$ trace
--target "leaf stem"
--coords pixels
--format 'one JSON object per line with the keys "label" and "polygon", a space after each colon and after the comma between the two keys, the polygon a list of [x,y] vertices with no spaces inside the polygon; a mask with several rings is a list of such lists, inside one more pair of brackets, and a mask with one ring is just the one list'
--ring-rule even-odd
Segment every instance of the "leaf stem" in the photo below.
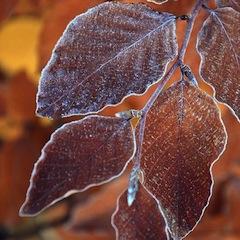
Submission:
{"label": "leaf stem", "polygon": [[187,47],[188,46],[191,35],[195,20],[200,9],[205,2],[205,0],[199,0],[194,7],[191,14],[190,14],[186,30],[183,40],[181,48],[179,53],[178,60],[180,60],[182,63],[183,61]]}
{"label": "leaf stem", "polygon": [[144,134],[145,125],[147,113],[150,109],[154,102],[155,101],[162,90],[164,86],[170,78],[175,71],[176,69],[179,65],[179,61],[177,60],[172,66],[168,72],[164,77],[155,91],[144,107],[141,111],[142,115],[141,114],[141,118],[139,121],[139,133],[137,145],[137,150],[134,165],[134,167],[139,168],[140,166],[141,153],[143,140]]}
{"label": "leaf stem", "polygon": [[134,167],[140,167],[141,151],[142,149],[143,139],[147,113],[150,109],[157,98],[161,92],[163,88],[175,71],[183,62],[184,57],[188,46],[195,20],[200,9],[205,2],[205,0],[198,0],[193,9],[192,12],[189,17],[186,30],[180,50],[177,59],[169,70],[165,75],[156,89],[146,104],[141,111],[142,112],[142,116],[139,122],[139,132],[137,148],[136,156],[135,160]]}

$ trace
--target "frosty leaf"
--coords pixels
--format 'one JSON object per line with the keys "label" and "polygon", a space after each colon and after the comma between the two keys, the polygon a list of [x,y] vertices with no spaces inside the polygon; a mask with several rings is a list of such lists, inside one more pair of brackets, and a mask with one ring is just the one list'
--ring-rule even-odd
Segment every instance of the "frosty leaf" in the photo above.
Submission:
{"label": "frosty leaf", "polygon": [[240,116],[240,83],[239,79],[240,73],[240,32],[240,14],[231,8],[227,7],[225,8],[220,8],[215,11],[212,11],[210,16],[205,22],[198,36],[198,41],[197,45],[201,58],[201,66],[200,72],[203,79],[214,87],[216,99],[229,105],[233,109],[239,120]]}
{"label": "frosty leaf", "polygon": [[107,2],[89,10],[84,14],[80,15],[70,22],[67,28],[57,44],[50,60],[42,73],[39,87],[37,113],[40,115],[55,118],[87,113],[96,112],[108,105],[114,105],[118,103],[126,96],[134,93],[139,94],[143,93],[149,86],[159,80],[164,73],[167,63],[173,59],[177,52],[177,44],[175,36],[175,16],[165,13],[161,14],[153,11],[151,8],[144,4],[125,4],[117,2]]}
{"label": "frosty leaf", "polygon": [[41,69],[45,66],[49,59],[51,55],[54,46],[66,27],[70,20],[71,20],[77,15],[84,12],[91,7],[97,4],[100,4],[104,0],[89,0],[87,1],[71,0],[66,1],[56,1],[50,9],[44,19],[43,27],[41,33],[39,41],[39,47],[38,51],[39,55],[39,69]]}
{"label": "frosty leaf", "polygon": [[184,81],[180,81],[161,93],[147,116],[141,163],[141,167],[145,174],[144,176],[146,188],[157,198],[168,223],[168,226],[174,239],[180,239],[195,227],[208,203],[211,194],[212,182],[212,177],[210,171],[213,162],[217,159],[224,149],[226,140],[226,135],[224,127],[220,118],[219,110],[213,100],[203,92],[197,88]]}
{"label": "frosty leaf", "polygon": [[91,186],[104,183],[121,174],[125,167],[127,162],[131,159],[135,151],[135,147],[132,128],[130,122],[126,120],[115,118],[111,118],[95,116],[90,116],[82,120],[69,123],[64,125],[54,133],[49,141],[42,150],[42,154],[35,166],[32,174],[30,186],[27,195],[26,200],[20,211],[20,215],[34,215],[45,209],[45,208],[69,194],[69,190],[75,190],[82,191]]}
{"label": "frosty leaf", "polygon": [[237,11],[240,12],[240,1],[238,0],[217,0],[216,3],[218,7],[231,7]]}
{"label": "frosty leaf", "polygon": [[165,223],[164,219],[159,210],[158,205],[154,198],[149,194],[143,186],[139,182],[139,187],[136,198],[130,208],[127,202],[127,190],[122,194],[118,200],[117,208],[113,216],[113,224],[116,231],[117,239],[123,240],[134,240],[139,239],[143,240],[156,239],[162,239],[160,240],[168,239],[165,230]]}

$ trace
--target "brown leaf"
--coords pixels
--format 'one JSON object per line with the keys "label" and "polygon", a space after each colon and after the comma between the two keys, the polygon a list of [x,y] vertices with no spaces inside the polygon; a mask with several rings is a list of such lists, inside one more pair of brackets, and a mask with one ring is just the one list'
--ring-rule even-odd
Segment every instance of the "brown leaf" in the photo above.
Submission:
{"label": "brown leaf", "polygon": [[39,51],[39,69],[42,69],[47,63],[50,58],[53,48],[57,41],[61,36],[68,23],[77,15],[86,11],[90,8],[94,6],[103,2],[103,0],[90,0],[86,1],[72,0],[66,1],[57,1],[51,8],[44,20],[43,26],[40,38]]}
{"label": "brown leaf", "polygon": [[240,12],[240,2],[237,0],[217,0],[216,3],[218,7],[231,7],[237,11]]}
{"label": "brown leaf", "polygon": [[202,215],[211,195],[212,181],[212,177],[210,170],[213,163],[219,156],[225,148],[226,140],[226,134],[217,106],[211,98],[199,89],[194,87],[185,81],[180,81],[161,93],[148,114],[144,136],[141,165],[141,167],[144,172],[145,185],[153,195],[157,198],[168,223],[168,226],[173,238],[180,239],[193,229]]}
{"label": "brown leaf", "polygon": [[135,145],[132,127],[129,121],[121,119],[96,116],[90,116],[81,120],[65,124],[52,135],[50,140],[42,150],[42,154],[36,164],[32,174],[30,186],[27,195],[26,200],[20,211],[20,215],[35,215],[42,211],[47,207],[60,199],[69,195],[71,190],[84,191],[85,189],[95,185],[99,185],[107,182],[121,174],[132,157],[135,151]]}
{"label": "brown leaf", "polygon": [[124,239],[131,240],[139,239],[144,240],[155,239],[159,239],[163,240],[168,238],[165,231],[165,222],[163,217],[159,210],[158,205],[156,201],[139,182],[139,188],[137,193],[136,198],[132,205],[129,208],[127,201],[127,190],[124,191],[122,195],[118,198],[117,208],[113,216],[113,223],[116,231],[117,239],[126,240]]}
{"label": "brown leaf", "polygon": [[239,49],[240,42],[239,38],[240,32],[239,23],[240,25],[240,13],[232,9],[233,8],[219,8],[215,11],[211,11],[211,14],[204,24],[198,36],[198,41],[197,45],[198,51],[201,57],[201,63],[200,72],[203,79],[214,87],[216,99],[229,105],[239,119],[240,117],[240,110],[239,106],[240,98],[240,83],[239,79],[240,71],[240,47]]}
{"label": "brown leaf", "polygon": [[[38,95],[38,102],[37,111],[39,115],[55,118],[93,112],[97,112],[105,106],[118,104],[126,96],[134,93],[139,94],[145,92],[148,87],[160,79],[165,70],[167,63],[173,59],[177,52],[177,45],[175,37],[175,16],[165,13],[160,14],[143,4],[124,4],[117,2],[106,2],[75,18],[68,26],[55,48],[51,58],[48,64],[42,73]],[[168,41],[164,41],[167,37]]]}

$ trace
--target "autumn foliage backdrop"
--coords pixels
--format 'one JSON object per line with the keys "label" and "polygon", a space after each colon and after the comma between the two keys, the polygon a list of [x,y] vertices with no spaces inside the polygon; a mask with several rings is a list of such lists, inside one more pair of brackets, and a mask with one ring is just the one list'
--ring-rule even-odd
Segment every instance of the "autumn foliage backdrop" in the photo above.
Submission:
{"label": "autumn foliage backdrop", "polygon": [[[127,185],[129,172],[118,179],[106,185],[87,190],[86,192],[73,195],[57,204],[37,217],[31,218],[20,218],[17,214],[24,199],[33,165],[38,158],[42,147],[47,141],[54,130],[70,119],[51,121],[35,117],[35,99],[40,71],[46,64],[50,57],[53,47],[65,28],[68,22],[77,15],[104,1],[98,0],[90,0],[86,1],[74,0],[1,0],[0,5],[0,188],[1,192],[0,199],[0,239],[4,239],[4,236],[10,236],[14,239],[114,239],[115,233],[110,223],[111,215],[115,208],[117,196],[122,192]],[[221,239],[236,240],[240,238],[240,125],[227,108],[221,105],[223,120],[226,126],[229,137],[227,149],[213,168],[215,183],[213,195],[209,206],[202,220],[195,230],[186,239],[203,239],[210,240]],[[191,41],[191,45],[187,52],[189,57],[186,62],[192,69],[199,79],[198,69],[199,59],[194,46],[196,35],[203,21],[207,17],[205,12],[201,12],[196,24]],[[167,11],[177,15],[188,14],[194,2],[190,0],[173,1],[169,0],[166,4],[159,6],[148,4],[160,11]],[[153,86],[143,97],[131,97],[115,108],[106,108],[103,114],[112,116],[114,112],[129,108],[140,109],[148,98],[154,88]],[[183,21],[178,23],[179,42],[187,24]],[[213,90],[199,81],[201,87],[211,95]],[[172,80],[176,80],[180,76],[174,76]]]}

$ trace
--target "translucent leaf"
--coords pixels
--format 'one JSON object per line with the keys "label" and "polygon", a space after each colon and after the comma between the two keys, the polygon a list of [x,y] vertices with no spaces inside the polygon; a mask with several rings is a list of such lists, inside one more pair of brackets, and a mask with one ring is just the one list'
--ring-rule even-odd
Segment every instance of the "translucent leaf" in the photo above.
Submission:
{"label": "translucent leaf", "polygon": [[240,14],[231,8],[227,7],[225,8],[220,8],[215,11],[212,11],[211,14],[205,22],[198,36],[198,40],[197,47],[201,57],[201,63],[200,72],[203,79],[214,87],[216,99],[229,105],[237,116],[239,121],[240,115],[240,83],[239,79],[240,73],[240,32]]}
{"label": "translucent leaf", "polygon": [[126,240],[134,240],[139,239],[143,240],[156,239],[162,239],[160,240],[168,239],[165,230],[165,222],[163,217],[159,210],[158,205],[156,201],[139,182],[139,187],[136,199],[130,207],[128,206],[127,199],[127,190],[119,197],[116,210],[113,216],[113,224],[116,231],[117,239]]}
{"label": "translucent leaf", "polygon": [[149,86],[159,80],[165,71],[167,63],[173,59],[177,52],[177,44],[175,36],[175,16],[165,13],[160,14],[154,11],[145,4],[125,4],[117,2],[107,2],[89,10],[84,14],[78,16],[70,23],[54,49],[52,56],[48,64],[43,71],[41,77],[38,95],[38,100],[37,113],[40,115],[55,118],[87,113],[96,112],[108,105],[114,105],[118,103],[126,96],[134,93],[139,94],[143,93]]}
{"label": "translucent leaf", "polygon": [[212,99],[202,91],[185,81],[181,81],[173,85],[168,89],[161,93],[148,114],[146,122],[145,134],[142,153],[141,167],[144,172],[145,185],[153,195],[157,198],[168,223],[168,227],[174,239],[180,239],[193,229],[201,217],[205,208],[208,204],[209,198],[211,194],[212,184],[211,166],[223,151],[225,147],[226,139],[226,134],[225,129],[221,120],[218,108]]}
{"label": "translucent leaf", "polygon": [[35,165],[32,175],[26,199],[20,211],[20,215],[35,215],[58,200],[70,194],[69,190],[75,190],[82,191],[91,186],[104,183],[121,174],[125,168],[127,163],[133,156],[135,149],[134,137],[131,125],[129,121],[123,119],[94,116],[90,116],[82,120],[69,123],[64,125],[52,135],[50,141],[46,144],[38,161]]}
{"label": "translucent leaf", "polygon": [[216,3],[218,7],[231,7],[237,11],[240,12],[240,1],[238,0],[217,0]]}

